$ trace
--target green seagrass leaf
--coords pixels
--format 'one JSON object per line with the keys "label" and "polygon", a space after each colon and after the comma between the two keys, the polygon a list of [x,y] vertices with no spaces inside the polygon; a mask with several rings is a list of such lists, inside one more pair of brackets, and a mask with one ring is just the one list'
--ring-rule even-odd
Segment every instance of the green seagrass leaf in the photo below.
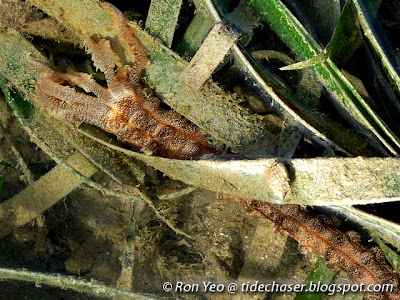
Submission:
{"label": "green seagrass leaf", "polygon": [[352,4],[348,1],[347,1],[342,11],[333,35],[331,39],[326,48],[326,53],[339,68],[349,59],[362,43],[363,39],[362,31],[354,11]]}
{"label": "green seagrass leaf", "polygon": [[[396,133],[385,124],[381,117],[376,114],[364,100],[331,59],[327,59],[318,64],[311,66],[310,70],[315,74],[317,79],[324,85],[343,115],[351,116],[353,121],[357,123],[369,137],[370,142],[380,149],[381,153],[385,155],[399,155],[400,149],[400,141]],[[317,42],[304,27],[281,1],[273,0],[245,0],[261,17],[292,51],[296,54],[299,59],[304,61],[318,55],[323,51]]]}
{"label": "green seagrass leaf", "polygon": [[148,13],[146,23],[146,29],[154,36],[160,39],[166,46],[171,47],[175,31],[177,24],[178,18],[182,3],[182,0],[174,0],[162,1],[152,0]]}
{"label": "green seagrass leaf", "polygon": [[382,239],[375,235],[373,235],[373,237],[376,242],[383,251],[385,254],[386,258],[399,275],[400,273],[400,255],[398,254],[385,244],[382,240]]}
{"label": "green seagrass leaf", "polygon": [[[304,283],[306,284],[306,288],[310,289],[310,284],[313,283],[321,282],[325,284],[329,284],[335,276],[337,272],[333,272],[327,268],[324,258],[319,257],[313,268],[309,273]],[[313,293],[310,292],[306,293],[297,293],[294,299],[297,300],[319,300],[323,298],[324,293],[320,292],[315,292]]]}

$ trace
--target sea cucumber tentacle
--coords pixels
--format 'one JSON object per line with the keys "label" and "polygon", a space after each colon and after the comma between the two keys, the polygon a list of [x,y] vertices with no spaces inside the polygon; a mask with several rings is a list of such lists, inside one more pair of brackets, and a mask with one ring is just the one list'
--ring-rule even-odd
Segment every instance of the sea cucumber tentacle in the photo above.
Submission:
{"label": "sea cucumber tentacle", "polygon": [[121,36],[129,46],[130,50],[134,55],[135,61],[133,64],[133,71],[132,75],[136,78],[140,77],[141,72],[144,68],[148,62],[147,51],[146,49],[133,33],[131,28],[122,14],[116,7],[109,3],[103,1],[103,4],[106,8],[111,16],[117,21],[117,25],[119,29]]}
{"label": "sea cucumber tentacle", "polygon": [[[46,95],[43,100],[53,99],[49,109],[57,112],[56,114],[72,121],[83,121],[97,126],[108,132],[115,134],[118,140],[146,153],[177,159],[195,159],[202,155],[216,151],[208,145],[208,143],[198,127],[190,123],[174,111],[164,109],[160,107],[160,101],[154,97],[145,95],[139,78],[132,77],[132,66],[121,66],[115,74],[116,58],[109,41],[103,39],[97,42],[92,39],[87,39],[86,44],[95,64],[105,75],[108,88],[101,87],[89,74],[80,73],[60,74],[53,71],[42,72],[37,84],[37,91]],[[93,93],[96,97],[77,91],[73,86],[82,87],[87,93]]]}
{"label": "sea cucumber tentacle", "polygon": [[67,120],[73,122],[77,121],[80,122],[86,122],[94,125],[100,127],[104,122],[108,113],[108,109],[100,110],[96,108],[90,107],[85,107],[76,103],[75,105],[71,105],[70,103],[64,102],[57,98],[45,93],[45,92],[37,90],[36,93],[36,99],[40,102],[42,107],[45,107],[47,111],[59,118]]}
{"label": "sea cucumber tentacle", "polygon": [[103,109],[108,107],[105,104],[98,101],[98,98],[87,95],[83,93],[78,92],[74,89],[70,87],[60,85],[49,80],[44,79],[43,81],[48,81],[45,83],[46,87],[45,93],[71,105],[77,105],[78,103],[83,106],[96,110],[97,109]]}
{"label": "sea cucumber tentacle", "polygon": [[143,88],[140,83],[141,82],[133,81],[131,80],[129,74],[131,73],[132,67],[127,65],[125,65],[118,69],[118,70],[115,76],[117,80],[121,85],[122,86],[125,93],[131,95],[135,94],[136,96],[135,95],[136,99],[138,96],[136,95],[138,90],[142,90]]}
{"label": "sea cucumber tentacle", "polygon": [[[140,77],[135,76],[142,70],[135,70],[130,66],[121,66],[115,74],[114,68],[118,59],[112,49],[109,41],[102,39],[97,42],[92,39],[87,39],[85,43],[88,51],[91,55],[95,65],[104,73],[108,88],[104,88],[94,81],[90,75],[81,73],[59,74],[54,72],[49,76],[44,75],[38,82],[38,90],[42,91],[49,96],[58,99],[60,103],[58,108],[53,107],[57,102],[53,101],[52,109],[58,111],[58,115],[66,117],[70,120],[88,122],[116,135],[119,140],[147,153],[177,159],[194,159],[209,152],[216,152],[210,146],[198,127],[193,125],[175,112],[161,108],[159,100],[152,96],[146,96],[140,81]],[[137,39],[130,36],[127,37],[136,52],[141,51],[137,62],[142,68],[145,60],[141,56],[145,55],[145,50]],[[96,97],[81,93],[70,87],[61,85],[66,82],[81,87],[88,93],[92,92]],[[120,20],[122,28],[129,29],[124,22]],[[100,119],[96,115],[96,107],[99,111]]]}
{"label": "sea cucumber tentacle", "polygon": [[117,61],[119,60],[111,48],[110,42],[108,40],[102,39],[97,43],[90,38],[84,41],[87,48],[87,52],[91,54],[95,67],[99,68],[104,74],[108,87],[113,91],[117,91],[121,89],[121,85],[116,78],[114,69]]}
{"label": "sea cucumber tentacle", "polygon": [[99,84],[94,80],[92,76],[86,73],[76,72],[70,73],[59,73],[58,76],[62,79],[69,82],[81,87],[88,93],[92,92],[97,98],[105,103],[109,104],[111,101],[111,95],[108,89],[105,88]]}

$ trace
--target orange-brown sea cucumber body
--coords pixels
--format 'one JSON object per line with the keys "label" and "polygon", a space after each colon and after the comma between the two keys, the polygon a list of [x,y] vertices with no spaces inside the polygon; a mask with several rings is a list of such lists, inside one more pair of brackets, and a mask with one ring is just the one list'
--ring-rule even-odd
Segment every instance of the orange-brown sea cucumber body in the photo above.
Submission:
{"label": "orange-brown sea cucumber body", "polygon": [[[137,150],[150,154],[175,159],[195,159],[207,153],[216,152],[209,144],[199,128],[174,111],[161,108],[159,98],[145,95],[140,79],[140,74],[144,66],[143,59],[135,63],[136,68],[127,65],[120,67],[116,74],[114,69],[118,60],[108,40],[102,39],[97,42],[89,38],[85,43],[96,67],[104,73],[107,84],[107,88],[100,85],[88,74],[76,72],[67,74],[58,73],[48,69],[42,73],[37,83],[36,90],[37,100],[52,113],[71,121],[85,122],[97,126],[114,135],[122,142],[128,144]],[[130,41],[135,43],[135,52],[144,56],[145,50],[138,40],[131,37]],[[76,91],[74,85],[84,89],[86,93]]]}
{"label": "orange-brown sea cucumber body", "polygon": [[[50,69],[43,71],[37,83],[36,90],[37,100],[52,113],[70,121],[87,122],[114,134],[120,141],[131,145],[134,149],[155,155],[176,159],[195,159],[205,154],[216,151],[209,144],[199,128],[171,110],[162,109],[157,98],[145,95],[140,79],[140,75],[147,62],[146,50],[132,33],[122,15],[112,7],[108,6],[110,13],[118,24],[121,34],[137,59],[131,67],[127,65],[120,67],[116,74],[114,70],[118,60],[108,40],[102,39],[98,41],[91,39],[86,40],[85,44],[95,64],[105,75],[107,88],[99,84],[88,74],[78,72],[65,74],[55,72]],[[343,233],[333,227],[327,218],[311,216],[297,205],[276,205],[261,201],[234,198],[251,212],[267,219],[298,241],[300,245],[323,256],[330,267],[342,269],[356,282],[380,284],[389,283],[394,285],[394,293],[369,294],[365,297],[373,299],[400,299],[398,275],[389,267],[380,251],[363,247],[359,241],[359,235],[354,232]],[[76,91],[75,86],[82,88],[86,93]]]}
{"label": "orange-brown sea cucumber body", "polygon": [[[233,198],[237,201],[244,205],[249,212],[256,214],[270,221],[276,225],[278,229],[283,231],[298,241],[299,245],[324,257],[328,266],[332,269],[345,271],[351,279],[359,283],[379,285],[388,284],[393,284],[393,292],[373,293],[366,293],[364,299],[377,299],[400,300],[400,280],[398,274],[394,272],[393,268],[387,264],[385,257],[380,248],[367,248],[362,245],[360,235],[354,231],[346,232],[341,232],[333,227],[331,219],[324,216],[313,217],[298,205],[278,205],[256,200],[237,198]],[[231,196],[222,196],[226,198],[231,198]]]}

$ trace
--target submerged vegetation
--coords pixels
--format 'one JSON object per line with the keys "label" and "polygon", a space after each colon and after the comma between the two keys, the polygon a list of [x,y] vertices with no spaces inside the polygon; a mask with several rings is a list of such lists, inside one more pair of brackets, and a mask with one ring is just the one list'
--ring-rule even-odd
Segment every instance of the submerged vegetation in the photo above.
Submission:
{"label": "submerged vegetation", "polygon": [[[2,0],[0,4],[0,86],[4,96],[1,101],[0,204],[0,278],[25,281],[28,289],[21,290],[9,280],[0,282],[1,296],[52,299],[52,294],[79,299],[147,299],[163,297],[206,298],[230,297],[211,293],[166,293],[162,283],[214,281],[218,283],[275,280],[301,283],[323,278],[327,281],[340,282],[347,280],[398,283],[400,229],[396,212],[400,198],[400,129],[397,118],[400,111],[399,47],[400,3],[396,0],[299,1],[263,0],[242,1],[220,0],[157,0],[129,3],[89,1]],[[276,294],[264,297],[321,299],[322,294]],[[118,111],[127,100],[127,90],[140,108],[125,107],[131,114],[119,116]],[[172,154],[183,149],[188,160],[176,160]],[[192,140],[203,145],[195,151],[189,147]],[[154,123],[141,123],[153,111]],[[135,142],[135,134],[144,131],[140,144]],[[397,299],[398,291],[381,297]],[[136,128],[128,132],[120,124]],[[148,53],[135,47],[140,42]],[[330,270],[318,255],[323,256]]]}

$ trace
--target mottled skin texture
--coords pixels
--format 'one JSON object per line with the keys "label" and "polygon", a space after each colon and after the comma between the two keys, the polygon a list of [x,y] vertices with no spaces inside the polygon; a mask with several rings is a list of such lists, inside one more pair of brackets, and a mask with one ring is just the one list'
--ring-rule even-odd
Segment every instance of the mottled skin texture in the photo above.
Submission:
{"label": "mottled skin texture", "polygon": [[[104,73],[107,84],[106,88],[97,83],[89,74],[76,72],[64,74],[55,72],[51,70],[47,70],[42,73],[37,83],[36,93],[40,102],[51,112],[62,118],[72,121],[85,122],[99,127],[117,136],[118,140],[131,146],[136,150],[155,155],[176,159],[195,159],[202,155],[213,151],[198,127],[186,120],[180,115],[173,111],[160,108],[159,98],[152,96],[145,95],[140,80],[140,74],[145,63],[144,59],[135,62],[136,69],[127,65],[121,66],[115,74],[114,70],[118,59],[112,49],[109,41],[104,39],[97,42],[89,38],[85,43],[96,67]],[[77,86],[84,89],[86,93],[80,92],[70,86]],[[135,47],[144,49],[136,39]]]}
{"label": "mottled skin texture", "polygon": [[[298,241],[299,245],[324,257],[329,268],[335,270],[344,270],[352,280],[359,283],[364,283],[366,288],[370,284],[393,284],[393,292],[377,293],[366,293],[363,299],[385,299],[396,300],[400,299],[400,283],[398,274],[395,273],[392,267],[387,264],[385,257],[381,249],[377,247],[372,248],[368,248],[362,245],[360,235],[355,231],[341,232],[333,227],[331,219],[325,216],[320,216],[314,217],[309,214],[298,205],[278,205],[256,200],[237,198],[233,198],[238,202],[245,206],[248,211],[267,219],[277,226],[278,229],[283,231]],[[232,196],[223,196],[229,198]]]}
{"label": "mottled skin texture", "polygon": [[[110,5],[104,3],[119,28],[120,34],[136,58],[132,66],[125,65],[114,71],[118,59],[107,39],[98,40],[88,39],[84,42],[96,66],[105,74],[107,88],[100,85],[88,74],[79,72],[64,74],[55,72],[49,69],[43,71],[37,83],[36,94],[39,103],[58,117],[72,121],[85,122],[99,127],[106,131],[114,134],[121,142],[131,145],[134,149],[151,154],[176,159],[195,159],[207,153],[216,152],[209,145],[197,126],[189,122],[175,112],[160,108],[159,99],[145,94],[140,80],[140,74],[148,62],[146,51],[131,31],[122,14]],[[331,268],[344,270],[354,282],[379,284],[390,283],[394,285],[394,293],[370,293],[364,298],[373,299],[400,299],[399,288],[399,277],[387,263],[381,250],[376,248],[369,249],[360,244],[360,236],[354,232],[343,233],[333,227],[328,217],[312,217],[298,205],[276,205],[265,202],[222,195],[221,197],[232,198],[244,205],[248,211],[268,220],[298,241],[300,245],[323,256]],[[81,87],[86,93],[78,92],[73,86]]]}

